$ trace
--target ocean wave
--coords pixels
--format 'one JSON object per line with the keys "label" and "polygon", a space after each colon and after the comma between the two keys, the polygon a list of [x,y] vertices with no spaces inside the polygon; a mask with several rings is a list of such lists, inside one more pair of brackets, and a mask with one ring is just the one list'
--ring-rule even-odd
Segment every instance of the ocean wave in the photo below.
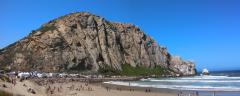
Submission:
{"label": "ocean wave", "polygon": [[185,83],[192,82],[208,83],[240,83],[240,77],[236,77],[220,76],[195,76],[193,77],[189,77],[173,78],[155,78],[141,79],[140,81],[158,82],[187,82]]}
{"label": "ocean wave", "polygon": [[143,79],[140,81],[145,81],[158,82],[199,82],[212,83],[220,83],[224,82],[229,83],[239,83],[240,81],[240,80],[164,80],[152,79],[148,80],[150,79],[144,80]]}
{"label": "ocean wave", "polygon": [[220,76],[195,76],[193,77],[189,77],[171,78],[154,78],[142,79],[139,81],[128,82],[118,81],[114,81],[106,82],[104,83],[119,85],[128,86],[147,87],[158,88],[162,88],[178,90],[194,90],[213,91],[240,91],[240,77],[236,77]]}
{"label": "ocean wave", "polygon": [[200,79],[202,80],[205,79],[203,80],[208,79],[206,80],[211,79],[240,79],[240,77],[235,77],[221,76],[195,76],[193,77],[188,77],[178,78],[180,79],[187,80],[191,79],[189,80],[195,80],[195,79],[199,80]]}

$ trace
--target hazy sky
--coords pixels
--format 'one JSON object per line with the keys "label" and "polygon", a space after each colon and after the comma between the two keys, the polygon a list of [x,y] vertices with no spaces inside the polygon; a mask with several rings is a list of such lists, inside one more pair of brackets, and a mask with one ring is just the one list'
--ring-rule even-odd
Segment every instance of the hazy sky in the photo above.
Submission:
{"label": "hazy sky", "polygon": [[221,70],[240,69],[240,5],[240,1],[236,0],[0,0],[0,48],[3,48],[12,43],[26,36],[33,30],[41,26],[41,24],[45,23],[52,19],[73,12],[82,11],[86,11],[106,18],[107,20],[120,22],[131,23],[137,25],[149,35],[159,42],[159,44],[166,46],[171,54],[180,56],[185,59],[194,60],[198,69],[207,68],[211,70]]}

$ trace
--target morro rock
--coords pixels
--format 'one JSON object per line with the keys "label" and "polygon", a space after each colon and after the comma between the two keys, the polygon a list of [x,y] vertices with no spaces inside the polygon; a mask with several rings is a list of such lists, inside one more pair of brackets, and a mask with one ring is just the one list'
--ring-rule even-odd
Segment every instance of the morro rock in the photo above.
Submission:
{"label": "morro rock", "polygon": [[147,68],[153,68],[159,66],[166,68],[177,74],[188,75],[195,75],[195,66],[192,62],[183,60],[179,57],[175,57],[170,55],[165,47],[162,47],[157,44],[157,42],[147,35],[137,27],[131,24],[127,24],[112,22],[110,22],[101,17],[85,12],[79,12],[66,15],[53,20],[43,25],[38,29],[33,31],[26,37],[0,50],[0,64],[1,68],[5,68],[10,70],[19,71],[38,71],[49,72],[82,71],[97,72],[101,68],[103,68],[107,66],[115,70],[121,70],[123,64],[129,64],[133,67],[141,66]]}

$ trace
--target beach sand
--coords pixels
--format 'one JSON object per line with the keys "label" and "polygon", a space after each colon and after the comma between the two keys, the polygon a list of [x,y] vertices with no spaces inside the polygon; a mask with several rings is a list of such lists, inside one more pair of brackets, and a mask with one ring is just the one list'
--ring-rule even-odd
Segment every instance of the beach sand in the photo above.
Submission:
{"label": "beach sand", "polygon": [[[167,92],[146,92],[143,90],[137,90],[137,88],[133,91],[132,89],[131,91],[127,88],[129,87],[118,87],[114,87],[110,88],[110,86],[108,91],[105,86],[104,86],[100,83],[95,83],[87,84],[83,82],[75,82],[61,83],[47,84],[49,85],[40,86],[37,84],[29,80],[26,80],[22,82],[17,81],[17,84],[14,86],[13,84],[5,82],[0,82],[0,90],[15,94],[19,94],[25,96],[177,96],[177,93],[171,92],[165,91]],[[35,91],[37,93],[33,94],[30,91],[29,93],[29,88]],[[5,84],[7,88],[5,88],[1,85]],[[120,88],[121,88],[121,90],[119,89]]]}

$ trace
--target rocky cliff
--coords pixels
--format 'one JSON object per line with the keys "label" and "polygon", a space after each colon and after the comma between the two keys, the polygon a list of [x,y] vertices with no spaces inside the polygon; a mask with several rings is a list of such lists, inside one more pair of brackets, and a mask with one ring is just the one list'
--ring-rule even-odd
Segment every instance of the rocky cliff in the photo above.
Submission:
{"label": "rocky cliff", "polygon": [[181,58],[172,56],[168,53],[166,48],[158,45],[151,37],[147,35],[137,27],[131,24],[126,24],[120,23],[110,22],[101,17],[85,12],[79,12],[66,15],[53,20],[43,25],[38,29],[31,32],[28,36],[5,48],[0,50],[0,66],[3,68],[7,68],[11,70],[15,70],[28,71],[34,70],[41,71],[50,72],[77,71],[86,71],[97,72],[100,68],[104,68],[107,66],[115,70],[122,70],[122,64],[129,64],[133,67],[155,68],[156,66],[160,66],[167,69],[172,70],[172,72],[184,75],[195,75],[195,67],[193,63],[189,61],[183,61]]}

